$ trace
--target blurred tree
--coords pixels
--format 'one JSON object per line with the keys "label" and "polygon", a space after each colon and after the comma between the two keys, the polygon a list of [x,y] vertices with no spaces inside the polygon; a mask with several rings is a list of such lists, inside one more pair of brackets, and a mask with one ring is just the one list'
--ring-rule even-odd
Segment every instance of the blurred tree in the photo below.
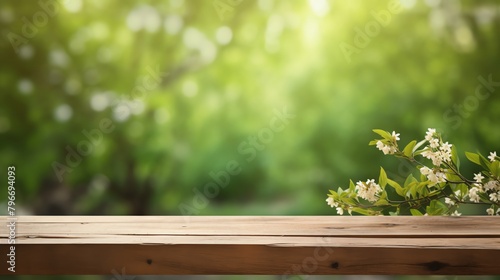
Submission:
{"label": "blurred tree", "polygon": [[[0,68],[0,166],[17,166],[17,198],[29,214],[180,214],[179,205],[192,203],[197,193],[214,180],[209,174],[224,170],[228,162],[235,160],[242,169],[196,214],[332,214],[324,202],[325,190],[347,184],[349,178],[358,179],[375,177],[381,165],[404,176],[405,168],[398,163],[390,162],[367,144],[372,137],[371,128],[401,131],[402,139],[421,138],[428,126],[445,131],[445,137],[463,150],[498,151],[500,102],[498,95],[499,69],[499,7],[497,1],[373,1],[369,2],[313,1],[227,1],[228,17],[220,18],[221,8],[209,1],[72,1],[58,2],[47,0],[36,3],[18,1],[1,1],[0,20],[2,64]],[[266,138],[265,132],[276,112],[286,107],[295,117],[279,131]],[[255,157],[250,160],[238,147],[256,136]],[[356,48],[347,56],[341,45]],[[485,97],[481,99],[475,91],[481,85]],[[473,174],[474,166],[464,164],[463,169]],[[473,209],[471,213],[484,213]]]}

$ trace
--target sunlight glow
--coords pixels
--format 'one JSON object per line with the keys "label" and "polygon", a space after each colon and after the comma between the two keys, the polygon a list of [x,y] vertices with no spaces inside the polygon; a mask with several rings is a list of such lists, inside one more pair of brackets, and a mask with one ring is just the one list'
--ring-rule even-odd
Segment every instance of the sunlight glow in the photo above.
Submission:
{"label": "sunlight glow", "polygon": [[313,12],[318,16],[323,17],[328,14],[330,10],[330,6],[328,1],[326,0],[309,0],[309,4]]}

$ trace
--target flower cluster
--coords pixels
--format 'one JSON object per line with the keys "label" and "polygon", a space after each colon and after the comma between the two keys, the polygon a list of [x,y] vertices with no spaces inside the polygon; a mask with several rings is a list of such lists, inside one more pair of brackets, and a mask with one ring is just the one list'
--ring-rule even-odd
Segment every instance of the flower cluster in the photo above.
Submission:
{"label": "flower cluster", "polygon": [[[336,208],[337,214],[342,215],[343,215],[344,211],[345,210],[341,207],[339,207],[339,203],[335,201],[334,201],[333,197],[329,196],[328,197],[326,200],[327,204],[333,208],[334,207]],[[351,214],[352,212],[352,207],[349,207],[348,209],[348,213]]]}
{"label": "flower cluster", "polygon": [[356,184],[355,190],[357,191],[359,197],[371,202],[374,202],[378,200],[377,196],[382,190],[379,184],[375,183],[375,179],[370,179],[365,182],[359,181]]}
{"label": "flower cluster", "polygon": [[398,150],[397,141],[400,140],[399,136],[400,134],[393,131],[391,135],[391,137],[390,141],[385,141],[389,143],[385,144],[382,140],[378,140],[376,143],[376,147],[380,150],[386,155],[389,154],[394,154],[399,151]]}
{"label": "flower cluster", "polygon": [[[485,178],[481,173],[474,174],[474,181],[473,186],[469,191],[468,194],[470,202],[478,203],[485,200],[489,200],[492,202],[500,202],[500,177],[494,178]],[[491,152],[489,157],[488,157],[491,163],[495,162],[497,157],[495,152]],[[494,206],[486,210],[488,215],[493,215],[495,212]],[[498,216],[500,213],[500,207],[496,212]]]}
{"label": "flower cluster", "polygon": [[422,156],[431,160],[434,166],[439,166],[443,163],[451,163],[451,151],[452,145],[447,142],[443,143],[439,136],[437,134],[435,129],[429,128],[424,139],[429,142],[429,144],[422,153]]}
{"label": "flower cluster", "polygon": [[[376,129],[372,130],[383,138],[373,140],[369,142],[386,155],[392,155],[408,160],[420,172],[416,178],[410,173],[402,184],[388,178],[385,170],[381,168],[378,182],[371,178],[365,182],[359,181],[355,184],[351,180],[348,189],[338,188],[337,192],[331,190],[326,201],[329,206],[335,207],[338,215],[343,215],[346,209],[349,214],[356,212],[365,215],[397,214],[408,213],[414,215],[442,215],[461,216],[457,209],[463,204],[486,204],[491,206],[485,211],[489,215],[500,215],[500,159],[495,152],[491,152],[487,159],[479,153],[465,153],[467,159],[483,168],[481,172],[474,174],[473,180],[466,178],[459,170],[460,164],[455,147],[451,144],[443,141],[440,134],[434,128],[429,128],[423,140],[419,142],[413,140],[402,149],[398,148],[399,133]],[[388,187],[392,187],[393,191],[386,191]]]}
{"label": "flower cluster", "polygon": [[443,169],[445,170],[439,168],[431,169],[425,166],[424,166],[420,168],[420,170],[421,174],[427,177],[427,178],[430,182],[427,187],[432,187],[436,185],[437,184],[446,182],[446,169]]}

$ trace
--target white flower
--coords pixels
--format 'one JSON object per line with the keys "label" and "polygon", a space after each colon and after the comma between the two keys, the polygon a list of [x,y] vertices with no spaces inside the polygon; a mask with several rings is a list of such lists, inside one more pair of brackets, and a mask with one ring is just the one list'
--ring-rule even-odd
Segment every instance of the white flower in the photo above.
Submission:
{"label": "white flower", "polygon": [[420,170],[421,174],[425,175],[426,176],[432,172],[433,171],[429,168],[425,166],[423,167],[421,167]]}
{"label": "white flower", "polygon": [[333,207],[337,207],[338,205],[338,203],[334,201],[333,197],[329,196],[326,200],[327,204],[333,208]]}
{"label": "white flower", "polygon": [[446,182],[446,170],[442,170],[445,172],[436,172],[436,176],[438,180],[437,183],[442,183]]}
{"label": "white flower", "polygon": [[440,150],[444,152],[448,152],[451,153],[451,151],[452,145],[447,142],[445,143],[443,143],[440,148]]}
{"label": "white flower", "polygon": [[431,158],[433,165],[438,166],[440,166],[442,162],[442,158],[439,153],[435,153]]}
{"label": "white flower", "polygon": [[437,177],[433,170],[427,167],[422,167],[421,169],[420,167],[420,172],[427,177],[428,180],[432,182],[433,183],[428,185],[430,186],[434,186],[435,185],[437,181]]}
{"label": "white flower", "polygon": [[442,159],[441,158],[436,156],[437,157],[433,157],[432,159],[433,165],[438,166],[440,166],[442,162]]}
{"label": "white flower", "polygon": [[489,196],[490,200],[494,202],[500,201],[500,192],[496,192],[498,193],[491,193]]}
{"label": "white flower", "polygon": [[392,137],[394,141],[395,142],[401,139],[399,137],[400,134],[395,132],[394,130],[392,133]]}
{"label": "white flower", "polygon": [[494,209],[493,208],[489,208],[486,210],[487,214],[492,216],[494,213]]}
{"label": "white flower", "polygon": [[362,198],[371,202],[375,202],[378,198],[375,196],[382,191],[381,187],[377,183],[376,184],[374,179],[370,179],[372,180],[367,180],[366,183],[359,181],[356,184],[355,190],[358,192],[358,196]]}
{"label": "white flower", "polygon": [[378,140],[376,144],[376,147],[380,150],[382,150],[385,145],[384,145],[382,141]]}
{"label": "white flower", "polygon": [[456,209],[455,212],[452,213],[451,216],[461,216],[461,212],[460,214]]}
{"label": "white flower", "polygon": [[474,186],[477,187],[479,192],[484,192],[483,187],[484,186],[480,183],[473,183]]}
{"label": "white flower", "polygon": [[449,198],[447,196],[445,199],[445,203],[449,205],[450,206],[456,205],[455,204],[455,202]]}
{"label": "white flower", "polygon": [[451,162],[451,152],[449,151],[442,151],[438,153],[438,155],[441,161],[448,162],[448,163]]}
{"label": "white flower", "polygon": [[481,173],[476,173],[478,174],[474,174],[474,179],[477,183],[481,183],[484,178]]}
{"label": "white flower", "polygon": [[385,145],[381,140],[377,141],[376,146],[378,149],[382,151],[385,155],[389,154],[393,154],[398,150],[394,147],[389,145]]}
{"label": "white flower", "polygon": [[427,130],[425,138],[427,141],[431,141],[432,140],[435,133],[436,133],[436,129],[428,128],[428,132]]}
{"label": "white flower", "polygon": [[433,154],[432,150],[428,149],[426,149],[422,152],[422,156],[429,159],[433,156],[434,152]]}
{"label": "white flower", "polygon": [[336,210],[337,210],[337,214],[342,215],[343,215],[344,212],[342,208],[341,207],[337,207]]}
{"label": "white flower", "polygon": [[423,157],[427,158],[432,160],[434,166],[439,166],[441,165],[443,161],[448,162],[451,160],[451,153],[449,152],[439,151],[433,152],[431,149],[427,148],[422,154]]}
{"label": "white flower", "polygon": [[429,141],[431,149],[432,148],[438,148],[439,146],[439,139],[435,138],[433,139],[432,139]]}
{"label": "white flower", "polygon": [[385,155],[390,154],[391,149],[390,146],[384,145],[384,148],[383,146],[382,150],[384,154]]}
{"label": "white flower", "polygon": [[427,186],[431,187],[437,184],[441,183],[446,182],[446,176],[444,172],[436,171],[436,172],[433,170],[425,166],[421,168],[420,169],[421,174],[426,176],[429,181],[432,182]]}
{"label": "white flower", "polygon": [[484,185],[485,190],[489,191],[490,190],[495,190],[500,191],[500,183],[498,181],[492,180],[488,182]]}
{"label": "white flower", "polygon": [[475,203],[479,202],[480,197],[479,196],[477,193],[479,192],[479,189],[476,187],[472,187],[469,191],[469,197],[471,202],[477,202]]}
{"label": "white flower", "polygon": [[490,152],[490,156],[489,154],[488,159],[492,162],[494,162],[496,157],[497,157],[496,151],[494,152]]}

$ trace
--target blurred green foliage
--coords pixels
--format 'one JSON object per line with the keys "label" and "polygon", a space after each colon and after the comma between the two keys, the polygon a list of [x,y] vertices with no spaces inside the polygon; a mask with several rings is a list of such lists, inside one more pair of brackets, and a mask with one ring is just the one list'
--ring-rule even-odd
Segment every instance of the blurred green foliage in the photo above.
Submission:
{"label": "blurred green foliage", "polygon": [[[192,206],[197,193],[214,180],[209,173],[225,171],[228,162],[236,161],[241,171],[193,214],[274,215],[335,214],[325,203],[327,190],[347,185],[349,179],[362,180],[378,176],[379,166],[383,166],[391,177],[405,177],[408,168],[368,146],[374,128],[399,131],[403,142],[422,138],[428,126],[438,128],[460,151],[487,152],[500,149],[499,47],[500,15],[497,1],[322,1],[116,1],[11,1],[0,2],[1,57],[0,78],[0,165],[6,174],[8,165],[16,166],[16,199],[24,207],[17,214],[147,214],[180,215],[180,205]],[[280,131],[268,131],[277,112],[286,110],[294,116]],[[489,92],[484,85],[479,99],[475,89],[482,84],[479,77],[496,82]],[[463,174],[478,171],[464,160]],[[471,209],[462,212],[484,214],[484,209]],[[101,130],[102,121],[107,122],[108,132]],[[259,143],[252,145],[250,137],[255,137]],[[390,5],[400,5],[391,13]],[[347,44],[351,53],[344,51]]]}
{"label": "blurred green foliage", "polygon": [[[220,1],[97,1],[24,1],[4,0],[0,4],[1,59],[0,76],[0,165],[6,175],[8,165],[16,165],[17,214],[154,214],[179,215],[182,203],[192,207],[197,192],[215,180],[209,174],[224,171],[228,162],[237,161],[242,170],[195,214],[278,215],[334,214],[324,201],[327,189],[347,185],[349,179],[376,178],[381,164],[392,177],[405,177],[409,169],[366,144],[374,137],[371,128],[400,131],[403,141],[422,137],[429,126],[437,128],[463,152],[500,150],[500,102],[498,86],[483,100],[474,99],[479,76],[500,82],[499,56],[500,6],[497,1],[403,1],[399,13],[388,12],[390,1]],[[254,147],[255,157],[248,161],[250,154],[239,151],[239,147],[269,127],[276,112],[285,108],[295,116],[283,129]],[[78,145],[89,140],[82,131],[92,134],[95,141],[88,155],[70,158],[75,166],[67,163],[68,149],[78,152]],[[54,169],[54,162],[68,167],[60,181]],[[113,128],[108,134],[99,129],[102,120],[110,120]],[[158,84],[145,84],[144,78],[162,74]],[[463,160],[463,174],[471,174],[477,169]],[[471,209],[463,213],[484,214],[484,209]],[[345,55],[345,44],[352,46],[350,55]],[[6,210],[6,195],[0,199]],[[137,92],[138,86],[152,89]]]}

